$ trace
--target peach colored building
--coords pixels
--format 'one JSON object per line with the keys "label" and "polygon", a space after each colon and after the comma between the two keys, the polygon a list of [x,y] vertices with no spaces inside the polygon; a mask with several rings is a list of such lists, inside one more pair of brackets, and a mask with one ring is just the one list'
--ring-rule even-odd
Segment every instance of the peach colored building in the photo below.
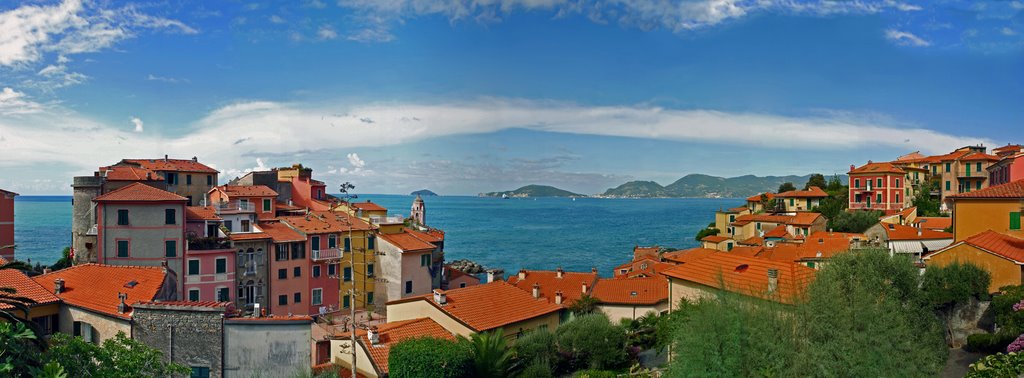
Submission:
{"label": "peach colored building", "polygon": [[0,189],[0,257],[9,260],[14,260],[15,253],[14,248],[15,241],[14,234],[14,215],[15,197],[19,194]]}

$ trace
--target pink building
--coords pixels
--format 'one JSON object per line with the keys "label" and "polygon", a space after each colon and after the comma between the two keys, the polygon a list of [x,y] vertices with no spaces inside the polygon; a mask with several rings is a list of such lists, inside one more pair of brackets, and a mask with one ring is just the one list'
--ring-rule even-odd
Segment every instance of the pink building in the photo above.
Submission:
{"label": "pink building", "polygon": [[850,166],[849,177],[849,201],[848,208],[854,210],[879,210],[888,213],[894,213],[904,208],[912,193],[906,186],[907,172],[888,162],[876,163],[870,161],[865,165],[860,167]]}
{"label": "pink building", "polygon": [[1024,153],[1018,153],[1005,156],[997,162],[988,167],[989,177],[989,186],[999,185],[1022,179],[1024,179]]}
{"label": "pink building", "polygon": [[296,293],[310,293],[308,277],[309,260],[307,260],[306,237],[288,226],[278,222],[269,222],[258,225],[264,232],[272,238],[273,245],[269,261],[268,314],[280,315],[295,314],[306,314],[309,308],[306,304],[294,301]]}
{"label": "pink building", "polygon": [[0,257],[9,261],[14,259],[14,247],[15,242],[14,235],[14,198],[19,194],[12,192],[0,189]]}
{"label": "pink building", "polygon": [[235,291],[236,285],[235,253],[229,242],[202,244],[190,242],[186,257],[186,265],[184,279],[184,299],[191,301],[208,301],[225,302],[234,301],[230,294]]}

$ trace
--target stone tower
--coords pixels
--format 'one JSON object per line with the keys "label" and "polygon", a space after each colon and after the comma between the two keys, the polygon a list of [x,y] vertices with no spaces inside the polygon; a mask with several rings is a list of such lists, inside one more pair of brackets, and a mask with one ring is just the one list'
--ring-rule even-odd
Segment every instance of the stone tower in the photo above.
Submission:
{"label": "stone tower", "polygon": [[417,194],[416,198],[413,202],[411,209],[410,216],[417,224],[422,225],[426,225],[425,220],[425,205],[423,200],[421,196]]}

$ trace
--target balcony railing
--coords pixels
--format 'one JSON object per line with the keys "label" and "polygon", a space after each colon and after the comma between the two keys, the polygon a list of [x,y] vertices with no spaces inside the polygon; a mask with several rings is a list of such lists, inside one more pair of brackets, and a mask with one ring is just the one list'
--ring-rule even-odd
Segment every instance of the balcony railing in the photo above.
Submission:
{"label": "balcony railing", "polygon": [[196,237],[188,240],[188,249],[193,251],[204,250],[208,250],[227,249],[231,248],[230,240],[226,238],[212,237]]}
{"label": "balcony railing", "polygon": [[880,210],[899,210],[902,208],[902,204],[879,203],[859,203],[856,202],[849,204],[849,209],[857,209]]}
{"label": "balcony railing", "polygon": [[380,225],[383,224],[400,224],[404,223],[405,219],[400,216],[372,216],[369,218],[372,223]]}
{"label": "balcony railing", "polygon": [[343,253],[341,249],[333,248],[334,249],[312,250],[311,253],[311,257],[313,261],[318,261],[336,259],[340,259]]}
{"label": "balcony railing", "polygon": [[255,212],[255,204],[248,202],[233,201],[229,202],[218,203],[214,205],[214,206],[218,213],[248,213]]}

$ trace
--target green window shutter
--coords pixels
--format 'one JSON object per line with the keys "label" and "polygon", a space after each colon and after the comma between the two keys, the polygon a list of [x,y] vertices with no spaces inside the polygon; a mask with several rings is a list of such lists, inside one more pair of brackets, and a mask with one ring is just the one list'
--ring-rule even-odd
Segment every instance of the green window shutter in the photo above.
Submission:
{"label": "green window shutter", "polygon": [[1021,212],[1010,212],[1009,215],[1010,219],[1009,220],[1009,230],[1021,230]]}
{"label": "green window shutter", "polygon": [[945,183],[945,190],[947,191],[951,190],[951,186],[950,181],[947,180]]}
{"label": "green window shutter", "polygon": [[951,163],[945,163],[945,172],[950,172],[951,168]]}
{"label": "green window shutter", "polygon": [[971,175],[971,165],[969,164],[967,164],[965,168],[966,168],[966,175],[969,176]]}
{"label": "green window shutter", "polygon": [[172,240],[167,240],[169,241],[165,241],[165,257],[176,257],[176,241]]}
{"label": "green window shutter", "polygon": [[271,210],[272,206],[272,204],[271,199],[264,199],[263,202],[263,210],[264,212],[268,212]]}
{"label": "green window shutter", "polygon": [[807,263],[807,266],[811,268],[814,268],[815,266],[815,262],[811,261]]}
{"label": "green window shutter", "polygon": [[373,304],[374,300],[374,293],[372,292],[368,292],[366,295],[366,303],[369,304]]}
{"label": "green window shutter", "polygon": [[344,251],[347,252],[351,251],[351,239],[347,237],[344,240]]}
{"label": "green window shutter", "polygon": [[982,182],[981,181],[977,181],[976,184],[976,189],[980,190],[982,185]]}
{"label": "green window shutter", "polygon": [[883,202],[882,201],[882,194],[880,193],[878,193],[876,198],[876,202],[879,203]]}
{"label": "green window shutter", "polygon": [[730,242],[728,243],[727,244],[727,251],[731,251],[733,248],[733,244],[734,243]]}
{"label": "green window shutter", "polygon": [[350,306],[350,298],[348,295],[344,295],[346,296],[343,296],[343,307],[345,308],[349,308]]}
{"label": "green window shutter", "polygon": [[976,171],[980,173],[982,170],[982,164],[983,163],[979,162],[977,163],[976,164]]}

